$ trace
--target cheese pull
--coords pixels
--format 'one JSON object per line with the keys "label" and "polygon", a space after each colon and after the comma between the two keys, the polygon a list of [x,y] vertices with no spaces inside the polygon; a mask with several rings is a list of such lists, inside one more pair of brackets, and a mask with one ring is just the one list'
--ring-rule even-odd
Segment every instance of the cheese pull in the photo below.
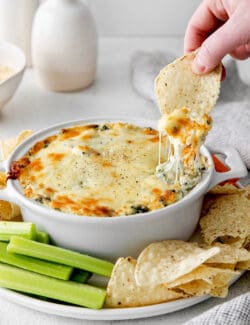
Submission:
{"label": "cheese pull", "polygon": [[168,155],[166,161],[162,163],[160,161],[156,169],[156,176],[163,179],[170,185],[180,190],[184,194],[195,186],[201,178],[202,172],[206,167],[206,163],[204,158],[200,153],[200,148],[204,141],[207,134],[211,127],[212,122],[211,117],[206,114],[194,116],[192,111],[185,107],[175,110],[169,114],[164,114],[159,121],[158,128],[161,134],[161,138],[166,137],[168,141],[164,141],[168,146]]}

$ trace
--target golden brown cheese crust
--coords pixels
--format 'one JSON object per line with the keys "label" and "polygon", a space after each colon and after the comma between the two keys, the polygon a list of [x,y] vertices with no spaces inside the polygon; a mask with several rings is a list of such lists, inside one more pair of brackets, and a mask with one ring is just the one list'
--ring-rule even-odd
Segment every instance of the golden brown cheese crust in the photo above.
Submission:
{"label": "golden brown cheese crust", "polygon": [[[159,143],[159,135],[157,131],[151,128],[142,128],[121,122],[96,125],[79,125],[65,129],[56,134],[36,143],[22,159],[12,163],[9,178],[18,178],[26,196],[54,209],[69,213],[90,216],[110,216],[127,215],[159,209],[180,199],[180,192],[169,189],[167,183],[156,177],[155,170],[158,163]],[[166,159],[166,153],[162,152],[162,160]]]}

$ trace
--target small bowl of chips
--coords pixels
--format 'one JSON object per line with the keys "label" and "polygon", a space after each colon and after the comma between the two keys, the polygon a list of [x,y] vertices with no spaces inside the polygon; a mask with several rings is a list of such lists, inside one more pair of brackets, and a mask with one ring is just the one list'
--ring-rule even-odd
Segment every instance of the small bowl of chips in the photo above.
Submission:
{"label": "small bowl of chips", "polygon": [[1,41],[0,44],[0,109],[2,109],[5,105],[12,97],[17,89],[22,79],[25,68],[26,62],[25,56],[23,52],[16,46],[12,44],[7,42]]}

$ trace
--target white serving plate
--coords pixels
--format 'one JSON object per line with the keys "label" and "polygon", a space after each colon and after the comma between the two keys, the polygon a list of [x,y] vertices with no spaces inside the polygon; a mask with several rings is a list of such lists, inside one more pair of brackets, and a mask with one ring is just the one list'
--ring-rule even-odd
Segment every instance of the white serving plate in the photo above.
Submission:
{"label": "white serving plate", "polygon": [[[9,301],[28,308],[53,315],[86,320],[124,320],[145,318],[167,314],[187,308],[211,298],[209,295],[205,295],[198,297],[187,298],[143,307],[123,308],[109,308],[96,310],[70,305],[66,305],[62,303],[57,303],[40,300],[8,289],[0,288],[0,296]],[[238,280],[244,272],[241,273],[241,274],[235,277],[231,283],[232,284]]]}

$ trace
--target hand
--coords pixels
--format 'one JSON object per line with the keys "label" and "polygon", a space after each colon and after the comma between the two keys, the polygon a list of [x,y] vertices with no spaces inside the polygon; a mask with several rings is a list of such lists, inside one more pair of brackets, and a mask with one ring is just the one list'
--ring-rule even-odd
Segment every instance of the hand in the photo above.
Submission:
{"label": "hand", "polygon": [[200,47],[193,63],[193,71],[198,74],[204,74],[209,72],[215,68],[226,54],[229,54],[233,57],[240,60],[248,58],[250,55],[250,0],[203,0],[189,22],[186,32],[184,44],[184,51],[187,53]]}

